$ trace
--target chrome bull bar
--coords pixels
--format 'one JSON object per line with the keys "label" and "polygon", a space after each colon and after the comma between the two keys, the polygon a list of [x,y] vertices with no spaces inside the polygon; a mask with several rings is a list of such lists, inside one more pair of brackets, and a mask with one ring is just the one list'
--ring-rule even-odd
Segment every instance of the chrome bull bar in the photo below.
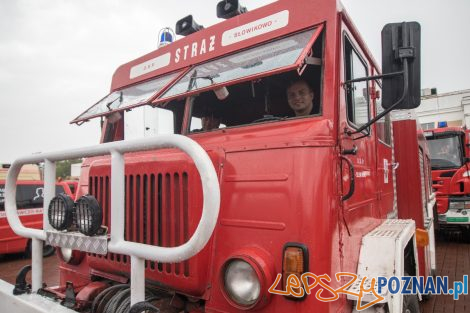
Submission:
{"label": "chrome bull bar", "polygon": [[[111,155],[111,223],[112,229],[107,248],[109,252],[128,255],[131,257],[131,305],[145,300],[145,260],[167,263],[179,262],[189,259],[203,249],[212,235],[218,218],[220,203],[220,188],[215,169],[209,157],[204,149],[190,138],[180,135],[160,135],[155,137],[123,142],[113,142],[89,147],[57,152],[37,154],[19,159],[13,162],[8,172],[5,190],[5,209],[8,221],[14,232],[18,235],[32,239],[32,291],[35,292],[42,287],[42,276],[43,266],[42,247],[48,232],[53,231],[48,221],[48,207],[51,200],[55,195],[55,183],[56,169],[55,162],[63,160],[96,156]],[[184,152],[193,160],[201,178],[203,194],[203,207],[201,219],[192,237],[185,243],[179,246],[170,248],[125,241],[124,236],[125,198],[125,170],[124,153],[158,149],[177,148]],[[22,224],[17,213],[16,198],[16,188],[17,178],[23,164],[45,162],[44,181],[44,197],[43,230],[27,228]]]}

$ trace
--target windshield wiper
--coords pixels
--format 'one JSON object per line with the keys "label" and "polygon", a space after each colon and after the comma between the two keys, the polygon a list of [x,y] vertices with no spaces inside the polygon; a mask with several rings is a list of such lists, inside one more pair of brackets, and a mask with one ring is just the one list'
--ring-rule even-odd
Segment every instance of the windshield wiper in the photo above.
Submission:
{"label": "windshield wiper", "polygon": [[191,91],[196,84],[197,72],[197,70],[194,70],[193,74],[191,75],[187,89],[187,92]]}
{"label": "windshield wiper", "polygon": [[197,70],[194,70],[193,74],[192,74],[188,85],[187,92],[191,91],[196,85],[197,78],[198,79],[203,79],[210,80],[212,85],[213,83],[214,85],[214,79],[220,77],[220,75],[219,74],[203,76],[197,76]]}
{"label": "windshield wiper", "polygon": [[115,99],[107,103],[106,107],[107,107],[109,111],[112,111],[111,106],[112,104],[118,100],[119,100],[120,105],[121,104],[123,100],[123,93],[121,90],[119,97],[118,97]]}

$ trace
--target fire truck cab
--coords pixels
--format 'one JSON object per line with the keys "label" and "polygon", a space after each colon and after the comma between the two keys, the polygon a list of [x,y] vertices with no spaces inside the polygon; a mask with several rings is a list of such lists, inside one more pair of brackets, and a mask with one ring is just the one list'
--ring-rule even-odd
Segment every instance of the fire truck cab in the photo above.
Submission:
{"label": "fire truck cab", "polygon": [[[340,2],[317,0],[279,1],[249,12],[237,2],[223,0],[217,8],[218,15],[228,20],[204,29],[190,15],[177,23],[176,30],[183,38],[119,67],[112,78],[111,92],[71,122],[82,123],[94,118],[103,118],[101,145],[23,158],[13,163],[6,190],[8,218],[16,232],[33,238],[33,244],[39,248],[43,240],[57,247],[62,261],[60,286],[43,288],[39,270],[34,271],[34,250],[32,291],[57,299],[70,309],[97,312],[121,312],[137,307],[165,312],[355,312],[360,305],[375,300],[341,295],[334,301],[320,301],[314,296],[321,291],[319,286],[303,297],[273,295],[269,287],[285,290],[289,275],[299,276],[308,272],[332,277],[331,288],[338,289],[348,281],[334,279],[336,273],[349,272],[363,277],[419,275],[416,224],[412,219],[399,219],[390,114],[394,109],[412,109],[419,105],[420,29],[417,23],[388,24],[383,31],[383,75]],[[21,226],[13,212],[14,203],[10,201],[18,166],[41,158],[46,160],[45,175],[52,181],[55,160],[88,157],[83,164],[76,202],[53,194],[53,189],[46,189],[48,212],[43,231],[31,231]],[[393,295],[384,290],[383,300],[363,312],[419,312],[418,295]],[[278,285],[272,287],[278,274],[283,276]]]}
{"label": "fire truck cab", "polygon": [[470,182],[469,178],[470,172],[469,146],[469,141],[470,132],[460,127],[446,127],[427,130],[425,134],[430,149],[432,169],[432,179],[437,198],[436,210],[439,229],[446,230],[450,230],[458,228],[465,231],[468,234],[470,222],[468,214],[470,207]]}

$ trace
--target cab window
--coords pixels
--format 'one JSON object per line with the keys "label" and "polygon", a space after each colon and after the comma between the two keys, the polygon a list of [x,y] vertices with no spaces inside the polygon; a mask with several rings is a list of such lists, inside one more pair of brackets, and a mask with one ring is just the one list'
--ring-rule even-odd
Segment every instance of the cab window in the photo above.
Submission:
{"label": "cab window", "polygon": [[[196,94],[192,103],[190,124],[188,129],[189,133],[197,133],[227,128],[247,126],[263,123],[281,122],[296,118],[318,116],[322,114],[322,95],[323,55],[323,38],[321,35],[309,50],[309,60],[303,66],[277,74],[267,73],[263,76],[254,79],[231,84]],[[198,84],[193,88],[200,88],[207,83],[206,79],[198,79]],[[295,102],[288,98],[288,90],[294,93]],[[305,115],[298,115],[299,107],[304,109]],[[269,62],[262,61],[264,68]],[[255,54],[253,49],[250,54],[244,53],[243,55]],[[235,60],[235,56],[227,59]],[[251,67],[246,68],[253,71]],[[262,48],[260,53],[265,51]],[[254,64],[253,66],[262,66]]]}
{"label": "cab window", "polygon": [[[368,85],[367,80],[346,85],[346,98],[348,119],[354,126],[358,128],[368,122],[370,114],[369,109]],[[366,77],[368,72],[366,65],[347,37],[345,37],[345,81]]]}

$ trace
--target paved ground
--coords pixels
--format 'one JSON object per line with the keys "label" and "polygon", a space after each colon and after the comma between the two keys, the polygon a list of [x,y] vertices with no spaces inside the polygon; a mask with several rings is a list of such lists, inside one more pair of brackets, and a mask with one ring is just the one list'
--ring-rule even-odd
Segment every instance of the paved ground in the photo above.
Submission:
{"label": "paved ground", "polygon": [[[439,237],[437,243],[437,275],[442,276],[449,276],[449,285],[452,286],[454,280],[461,281],[464,275],[470,275],[470,243],[457,236]],[[432,296],[431,299],[421,304],[423,313],[470,313],[470,296],[460,296],[459,301],[454,301],[452,296]],[[0,257],[0,278],[14,284],[17,272],[24,266],[30,264],[30,260],[25,258],[20,254],[16,255],[9,255]],[[44,259],[44,280],[48,286],[52,286],[57,285],[59,280],[57,255]]]}
{"label": "paved ground", "polygon": [[[26,266],[31,264],[31,259],[25,258],[23,254],[14,254],[10,255],[6,255],[0,256],[0,279],[4,280],[12,284],[15,284],[16,275],[22,267]],[[58,266],[59,262],[57,257],[58,256],[54,255],[44,259],[43,263],[44,269],[43,275],[44,281],[48,286],[58,285],[59,281],[59,277]],[[27,281],[31,281],[31,273],[29,273],[27,277]]]}
{"label": "paved ground", "polygon": [[[470,246],[469,239],[465,240],[459,235],[453,236],[440,236],[436,242],[437,248],[437,276],[449,276],[449,285],[452,286],[454,281],[462,281],[464,275],[470,275]],[[458,301],[454,301],[452,296],[448,295],[444,296],[441,295],[437,296],[433,296],[421,306],[424,313],[461,313],[470,312],[470,295],[460,296]]]}

